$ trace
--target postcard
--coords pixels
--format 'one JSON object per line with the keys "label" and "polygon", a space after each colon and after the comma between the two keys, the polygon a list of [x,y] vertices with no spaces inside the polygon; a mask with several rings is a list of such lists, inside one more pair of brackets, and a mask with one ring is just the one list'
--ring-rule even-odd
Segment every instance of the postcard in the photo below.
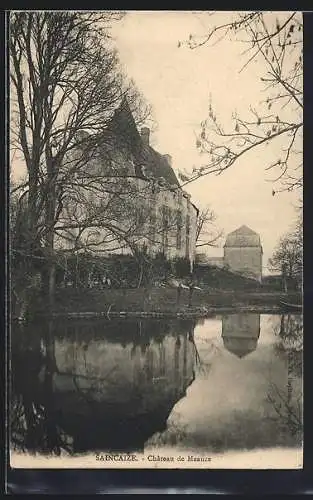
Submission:
{"label": "postcard", "polygon": [[10,467],[32,469],[301,469],[303,465],[303,369],[302,252],[303,248],[302,195],[303,21],[301,12],[149,11],[19,11],[8,12],[10,125],[9,214],[10,250],[9,399],[8,416]]}

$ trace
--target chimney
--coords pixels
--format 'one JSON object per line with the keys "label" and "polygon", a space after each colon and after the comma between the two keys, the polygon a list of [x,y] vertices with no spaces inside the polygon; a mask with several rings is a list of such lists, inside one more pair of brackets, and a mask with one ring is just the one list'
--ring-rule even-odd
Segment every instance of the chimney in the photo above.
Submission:
{"label": "chimney", "polygon": [[149,146],[150,129],[147,127],[143,127],[141,130],[141,138],[145,146]]}
{"label": "chimney", "polygon": [[167,154],[163,155],[163,156],[170,166],[172,166],[172,156],[168,154]]}

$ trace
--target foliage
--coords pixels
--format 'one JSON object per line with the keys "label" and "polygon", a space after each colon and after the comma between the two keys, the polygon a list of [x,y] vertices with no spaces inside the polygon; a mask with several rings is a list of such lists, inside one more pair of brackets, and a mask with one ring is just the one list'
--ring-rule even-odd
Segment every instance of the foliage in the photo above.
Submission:
{"label": "foliage", "polygon": [[166,279],[173,271],[173,263],[167,260],[162,252],[153,256],[149,256],[146,250],[143,249],[134,255],[129,254],[112,254],[106,257],[90,253],[74,254],[69,255],[59,252],[57,262],[57,286],[73,286],[77,288],[89,287],[90,282],[92,287],[102,287],[102,281],[104,277],[109,278],[110,282],[110,288],[133,288],[147,286],[151,286]]}
{"label": "foliage", "polygon": [[[11,85],[10,92],[11,155],[18,153],[27,170],[26,181],[11,190],[24,199],[23,212],[25,248],[19,248],[28,258],[37,251],[43,254],[49,268],[47,275],[50,293],[53,289],[55,259],[54,252],[56,227],[66,206],[70,206],[74,199],[78,202],[72,205],[81,216],[79,221],[72,219],[72,226],[67,222],[66,230],[80,230],[78,222],[85,226],[98,226],[110,204],[117,208],[122,189],[110,173],[106,176],[93,175],[86,180],[91,160],[99,157],[99,148],[105,139],[103,134],[114,111],[125,97],[138,122],[149,116],[150,110],[131,81],[126,78],[120,66],[117,54],[111,44],[109,30],[111,24],[121,18],[120,12],[81,12],[17,11],[10,14],[10,36],[9,40]],[[32,260],[27,260],[24,275],[33,275]],[[106,193],[100,204],[96,202],[99,192]],[[117,234],[119,245],[123,234]]]}
{"label": "foliage", "polygon": [[237,273],[232,272],[225,268],[220,268],[208,265],[195,264],[194,273],[195,278],[201,285],[209,287],[212,289],[225,290],[245,290],[256,291],[260,290],[261,284],[256,280],[247,278]]}
{"label": "foliage", "polygon": [[300,214],[293,228],[283,236],[281,237],[272,257],[269,261],[269,268],[273,271],[279,271],[283,277],[301,284],[302,279],[303,257],[303,237],[302,214]]}
{"label": "foliage", "polygon": [[184,278],[189,277],[190,273],[190,260],[186,258],[177,258],[173,260],[173,266],[175,277],[180,278]]}

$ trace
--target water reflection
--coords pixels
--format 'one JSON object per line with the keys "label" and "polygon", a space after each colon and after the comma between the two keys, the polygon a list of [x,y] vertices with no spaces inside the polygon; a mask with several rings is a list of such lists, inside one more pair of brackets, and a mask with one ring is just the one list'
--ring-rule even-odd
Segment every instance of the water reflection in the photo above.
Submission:
{"label": "water reflection", "polygon": [[[186,398],[176,404],[167,422],[167,428],[164,432],[155,434],[146,445],[147,449],[175,447],[181,451],[188,450],[217,453],[233,450],[244,450],[291,446],[301,448],[302,436],[302,351],[298,349],[302,341],[302,317],[295,315],[248,315],[235,314],[207,320],[203,325],[196,324],[194,335],[201,364],[197,367],[195,381],[188,389]],[[202,365],[206,369],[199,369]]]}
{"label": "water reflection", "polygon": [[260,333],[260,314],[234,314],[222,316],[222,335],[224,346],[228,351],[240,358],[243,358],[256,349]]}
{"label": "water reflection", "polygon": [[215,317],[197,322],[156,320],[136,321],[121,320],[34,324],[22,331],[17,326],[12,333],[12,350],[11,439],[13,448],[44,453],[61,453],[63,449],[72,454],[100,450],[147,450],[157,445],[159,451],[164,446],[179,449],[216,451],[302,445],[302,315],[233,314]]}
{"label": "water reflection", "polygon": [[192,337],[193,322],[125,321],[114,321],[61,325],[33,325],[23,332],[15,332],[12,348],[13,379],[12,438],[16,444],[22,444],[27,449],[58,453],[63,448],[70,452],[79,452],[100,449],[113,449],[117,450],[142,449],[146,440],[155,432],[165,428],[167,419],[175,403],[185,395],[186,388],[194,379],[194,345]]}

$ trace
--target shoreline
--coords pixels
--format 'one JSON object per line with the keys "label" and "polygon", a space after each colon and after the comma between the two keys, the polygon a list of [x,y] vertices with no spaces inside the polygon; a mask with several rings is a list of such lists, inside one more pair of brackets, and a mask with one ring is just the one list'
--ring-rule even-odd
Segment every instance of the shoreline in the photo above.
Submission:
{"label": "shoreline", "polygon": [[[106,311],[62,312],[44,313],[40,313],[34,316],[34,319],[63,319],[67,320],[86,319],[104,319],[108,320],[115,319],[141,318],[146,319],[194,319],[209,318],[221,314],[238,314],[242,313],[259,314],[302,314],[303,310],[297,310],[293,311],[285,309],[279,306],[265,306],[235,306],[227,307],[227,306],[202,308],[202,310],[178,311],[112,311],[114,312]],[[17,317],[11,319],[13,322],[20,321]]]}
{"label": "shoreline", "polygon": [[[53,313],[51,317],[56,319],[66,317],[69,319],[77,319],[81,318],[85,319],[92,318],[105,318],[109,319],[118,318],[126,318],[130,317],[147,318],[151,319],[156,318],[176,318],[180,319],[197,318],[204,318],[219,314],[256,313],[263,314],[285,314],[290,313],[290,311],[279,306],[228,306],[220,307],[208,307],[202,310],[180,311],[176,312],[162,311],[128,311],[98,312],[92,311],[64,313],[59,312]],[[302,313],[302,311],[292,311],[295,313]]]}
{"label": "shoreline", "polygon": [[[220,314],[245,313],[275,314],[302,313],[301,294],[293,293],[234,291],[216,291],[204,290],[193,294],[191,305],[187,294],[182,294],[180,303],[177,303],[176,291],[168,289],[156,289],[150,290],[149,300],[144,289],[116,290],[112,289],[103,291],[67,290],[59,291],[56,296],[54,308],[49,311],[46,301],[43,297],[36,304],[32,314],[32,318],[69,319],[87,319],[100,318],[109,320],[115,318],[173,318],[182,319],[211,317]],[[13,321],[19,320],[19,313],[12,316]]]}

